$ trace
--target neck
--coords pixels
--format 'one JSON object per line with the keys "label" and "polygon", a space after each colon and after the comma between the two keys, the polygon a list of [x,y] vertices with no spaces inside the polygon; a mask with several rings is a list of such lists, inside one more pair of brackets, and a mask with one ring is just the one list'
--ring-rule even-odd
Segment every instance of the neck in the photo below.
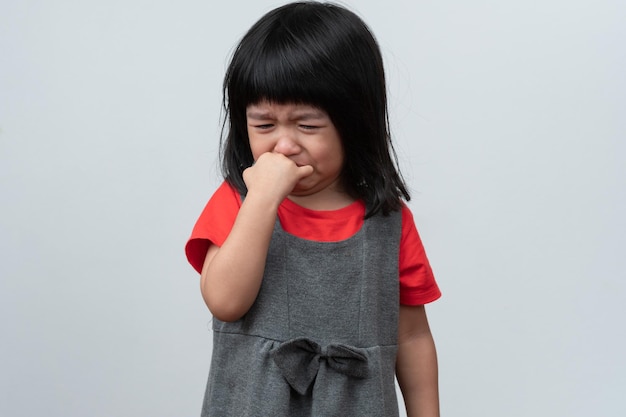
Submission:
{"label": "neck", "polygon": [[333,193],[323,193],[326,195],[317,195],[305,196],[289,195],[288,199],[302,207],[312,210],[321,211],[328,211],[341,209],[348,206],[356,201],[356,199],[343,192],[337,192]]}

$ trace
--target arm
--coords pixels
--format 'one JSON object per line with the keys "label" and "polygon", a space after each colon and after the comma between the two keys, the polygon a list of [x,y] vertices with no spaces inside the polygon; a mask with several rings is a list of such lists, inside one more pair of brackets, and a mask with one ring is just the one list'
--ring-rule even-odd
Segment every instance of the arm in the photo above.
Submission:
{"label": "arm", "polygon": [[436,351],[433,339],[430,331],[424,306],[412,306],[400,305],[398,349],[396,369],[396,374],[404,399],[408,417],[439,417],[438,370]]}
{"label": "arm", "polygon": [[275,153],[267,153],[260,156],[255,164],[244,171],[244,180],[248,188],[248,193],[240,209],[230,234],[221,247],[213,245],[208,249],[201,275],[201,291],[206,304],[213,315],[223,321],[235,321],[242,317],[254,303],[262,281],[267,253],[279,205],[300,179],[311,174],[312,166],[300,167],[283,155]]}

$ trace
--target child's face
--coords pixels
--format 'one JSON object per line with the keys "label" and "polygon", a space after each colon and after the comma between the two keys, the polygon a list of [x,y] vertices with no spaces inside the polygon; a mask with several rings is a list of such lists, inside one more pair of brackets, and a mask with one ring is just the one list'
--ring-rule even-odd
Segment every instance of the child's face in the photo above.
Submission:
{"label": "child's face", "polygon": [[314,169],[312,174],[300,180],[290,195],[294,197],[305,196],[329,196],[335,193],[344,194],[339,181],[344,159],[343,145],[339,134],[327,113],[323,110],[313,106],[304,104],[279,104],[266,101],[247,106],[247,128],[251,150],[255,161],[264,153],[269,152],[281,153],[286,156],[299,166],[311,165]]}

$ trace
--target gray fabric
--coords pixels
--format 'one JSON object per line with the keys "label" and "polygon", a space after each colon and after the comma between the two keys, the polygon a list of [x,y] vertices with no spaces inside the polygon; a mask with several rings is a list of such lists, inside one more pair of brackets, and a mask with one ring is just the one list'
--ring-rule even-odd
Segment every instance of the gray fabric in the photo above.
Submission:
{"label": "gray fabric", "polygon": [[212,360],[202,413],[202,417],[317,416],[393,417],[398,415],[394,378],[397,347],[397,326],[399,301],[398,262],[401,227],[401,214],[397,212],[387,217],[376,216],[365,221],[361,230],[351,238],[340,242],[318,242],[301,239],[284,232],[277,220],[269,250],[263,282],[257,299],[248,313],[239,322],[227,323],[213,319],[214,343]]}
{"label": "gray fabric", "polygon": [[272,358],[289,384],[300,394],[304,395],[315,378],[319,370],[321,360],[326,360],[328,365],[336,371],[357,378],[366,378],[369,374],[368,362],[366,351],[358,348],[340,344],[333,344],[323,347],[306,338],[298,338],[283,343],[271,352]]}

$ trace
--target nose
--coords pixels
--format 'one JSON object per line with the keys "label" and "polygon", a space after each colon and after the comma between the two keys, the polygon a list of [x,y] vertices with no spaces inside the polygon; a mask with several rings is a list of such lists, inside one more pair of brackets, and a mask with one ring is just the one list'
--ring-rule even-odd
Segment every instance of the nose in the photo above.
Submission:
{"label": "nose", "polygon": [[297,139],[294,133],[285,129],[284,131],[278,132],[278,136],[275,143],[273,151],[287,156],[294,155],[300,152],[300,147],[297,141]]}

